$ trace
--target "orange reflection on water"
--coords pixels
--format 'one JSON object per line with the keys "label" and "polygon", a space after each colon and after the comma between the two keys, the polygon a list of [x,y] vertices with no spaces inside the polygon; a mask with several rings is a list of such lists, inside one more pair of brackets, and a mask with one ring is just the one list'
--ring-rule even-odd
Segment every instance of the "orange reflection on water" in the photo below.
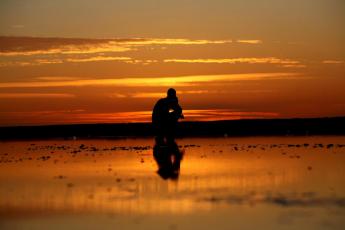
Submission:
{"label": "orange reflection on water", "polygon": [[227,205],[254,203],[281,205],[277,201],[285,202],[304,207],[320,207],[339,206],[345,197],[345,187],[343,183],[344,154],[342,145],[345,141],[344,137],[300,137],[274,138],[220,138],[186,139],[179,140],[180,149],[184,149],[185,155],[182,161],[178,180],[163,180],[157,173],[158,167],[152,156],[153,139],[100,140],[9,142],[0,143],[2,149],[0,175],[0,202],[1,218],[9,215],[40,215],[44,213],[91,213],[144,214],[171,213],[177,215],[189,213],[214,211],[221,207],[226,209]]}

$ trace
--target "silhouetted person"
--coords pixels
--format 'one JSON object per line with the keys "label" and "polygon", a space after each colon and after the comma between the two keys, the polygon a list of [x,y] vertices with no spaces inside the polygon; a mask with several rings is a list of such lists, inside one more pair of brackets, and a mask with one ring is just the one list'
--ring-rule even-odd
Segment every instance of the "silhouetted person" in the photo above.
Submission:
{"label": "silhouetted person", "polygon": [[157,173],[164,179],[168,179],[177,180],[179,176],[180,168],[180,164],[183,157],[183,152],[179,150],[178,146],[175,142],[171,142],[167,145],[159,145],[157,142],[153,149],[153,155],[156,162],[158,166],[158,170]]}
{"label": "silhouetted person", "polygon": [[167,91],[167,97],[162,99],[158,100],[153,109],[152,118],[152,122],[156,137],[156,140],[159,144],[164,143],[165,138],[167,143],[174,142],[175,135],[178,119],[183,118],[182,109],[179,104],[175,89],[171,88]]}

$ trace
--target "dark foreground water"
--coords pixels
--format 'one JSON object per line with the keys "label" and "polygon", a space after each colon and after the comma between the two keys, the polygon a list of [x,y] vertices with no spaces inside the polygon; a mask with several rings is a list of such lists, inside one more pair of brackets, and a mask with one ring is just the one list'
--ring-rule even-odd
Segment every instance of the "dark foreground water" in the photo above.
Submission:
{"label": "dark foreground water", "polygon": [[[240,138],[192,138],[176,140],[183,158],[180,162],[176,162],[176,156],[172,158],[173,164],[160,165],[160,175],[157,171],[159,166],[153,155],[154,140],[150,139],[96,140],[11,141],[0,143],[0,229],[175,229],[345,229],[345,137],[320,137],[262,137]],[[165,147],[161,147],[162,154],[166,154]]]}

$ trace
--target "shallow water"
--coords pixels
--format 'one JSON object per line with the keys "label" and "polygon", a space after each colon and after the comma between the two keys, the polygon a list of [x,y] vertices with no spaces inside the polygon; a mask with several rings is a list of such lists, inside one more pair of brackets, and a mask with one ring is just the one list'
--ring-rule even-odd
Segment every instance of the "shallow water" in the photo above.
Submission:
{"label": "shallow water", "polygon": [[63,228],[84,229],[175,229],[208,229],[213,226],[218,229],[287,229],[345,229],[345,137],[328,137],[265,137],[231,138],[189,138],[176,140],[183,155],[180,165],[180,170],[174,169],[174,177],[164,180],[157,172],[158,166],[153,156],[154,141],[150,139],[91,140],[12,141],[0,142],[0,229],[59,229]]}

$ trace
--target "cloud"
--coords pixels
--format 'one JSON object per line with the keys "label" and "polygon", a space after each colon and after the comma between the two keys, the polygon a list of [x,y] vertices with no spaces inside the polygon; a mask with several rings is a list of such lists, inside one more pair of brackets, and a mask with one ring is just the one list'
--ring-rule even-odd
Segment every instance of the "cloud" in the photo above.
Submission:
{"label": "cloud", "polygon": [[325,60],[321,63],[326,64],[341,64],[345,63],[344,61],[338,60]]}
{"label": "cloud", "polygon": [[132,58],[128,57],[106,56],[94,56],[90,57],[86,57],[82,58],[75,57],[67,58],[61,57],[61,59],[32,59],[30,62],[26,61],[14,61],[4,62],[0,63],[0,67],[17,66],[37,66],[41,65],[52,64],[73,63],[83,63],[90,62],[111,61],[115,61],[128,63],[133,64],[137,64],[141,63],[144,64],[148,64],[153,63],[152,61],[148,60],[148,62],[139,60],[133,60]]}
{"label": "cloud", "polygon": [[15,66],[19,66],[23,67],[24,66],[29,66],[38,65],[40,64],[35,62],[21,61],[10,61],[8,62],[0,62],[0,67],[6,67]]}
{"label": "cloud", "polygon": [[152,50],[154,46],[160,46],[165,49],[167,46],[190,45],[227,44],[232,40],[217,40],[195,39],[148,38],[108,39],[90,39],[68,38],[55,38],[33,37],[12,37],[0,36],[0,58],[5,58],[1,60],[0,67],[23,66],[36,66],[50,64],[62,64],[66,62],[88,62],[111,61],[122,61],[129,64],[139,64],[146,65],[158,62],[158,60],[137,60],[127,56],[126,57],[117,55],[115,57],[114,53],[122,53],[130,51],[136,51],[142,47],[149,46]]}
{"label": "cloud", "polygon": [[219,82],[244,81],[252,80],[271,79],[293,78],[300,75],[299,73],[282,73],[279,72],[275,73],[259,73],[237,74],[209,75],[191,75],[187,76],[165,77],[143,77],[139,78],[137,77],[127,78],[105,79],[83,79],[79,80],[59,81],[42,81],[20,82],[6,82],[0,83],[0,88],[23,88],[46,87],[64,87],[68,86],[72,87],[83,86],[108,86],[127,87],[168,86],[185,86],[196,85],[209,82]]}
{"label": "cloud", "polygon": [[167,39],[147,38],[111,39],[88,39],[66,38],[51,38],[29,37],[12,37],[0,36],[0,56],[4,57],[19,56],[47,55],[60,54],[92,54],[97,53],[120,52],[125,52],[133,50],[139,46],[162,45],[196,45],[219,44],[231,43],[231,40],[207,40],[185,39]]}
{"label": "cloud", "polygon": [[27,116],[36,117],[42,115],[58,115],[63,114],[78,113],[82,113],[86,111],[83,109],[73,109],[71,110],[49,110],[37,111],[33,111],[27,112],[23,111],[17,112],[19,111],[7,111],[9,112],[4,111],[0,111],[0,115],[4,115],[5,114],[13,116],[23,116],[29,117]]}
{"label": "cloud", "polygon": [[289,68],[306,68],[307,66],[303,64],[285,64],[287,65],[283,65],[280,67]]}
{"label": "cloud", "polygon": [[151,60],[149,59],[145,60],[132,59],[124,61],[126,63],[133,64],[137,64],[148,65],[153,63],[157,63],[160,61],[156,60]]}
{"label": "cloud", "polygon": [[300,62],[295,60],[286,59],[282,59],[274,57],[266,57],[262,58],[248,57],[250,58],[244,57],[246,58],[240,58],[220,59],[165,59],[164,62],[169,63],[169,62],[182,63],[210,63],[225,64],[223,63],[232,64],[240,63],[257,64],[280,64],[291,65],[300,64]]}
{"label": "cloud", "polygon": [[73,98],[76,96],[72,94],[60,93],[0,93],[0,99],[7,99],[24,98],[22,99],[31,98]]}
{"label": "cloud", "polygon": [[27,51],[0,51],[0,57],[24,56],[45,55],[51,55],[58,54],[62,55],[67,54],[92,54],[96,53],[113,52],[124,52],[132,50],[131,48],[112,45],[109,43],[105,43],[107,44],[101,44],[96,46],[94,45],[82,45],[84,46],[78,45],[74,45],[62,46],[58,48],[52,49],[39,50]]}
{"label": "cloud", "polygon": [[118,93],[110,93],[109,96],[111,98],[127,98],[130,96],[128,94]]}
{"label": "cloud", "polygon": [[[166,93],[164,92],[140,92],[138,93],[131,93],[125,94],[113,93],[109,95],[110,97],[119,98],[161,98],[166,96]],[[223,93],[219,91],[201,90],[180,90],[176,92],[178,95],[195,94],[202,94],[219,93]]]}
{"label": "cloud", "polygon": [[165,96],[167,94],[163,92],[140,92],[142,93],[138,93],[122,94],[114,93],[116,94],[110,94],[110,97],[123,98],[161,98]]}
{"label": "cloud", "polygon": [[[76,57],[63,57],[63,56],[59,59],[52,59],[46,58],[32,59],[30,62],[26,61],[14,61],[4,62],[0,63],[0,67],[13,66],[34,66],[46,64],[58,64],[71,62],[76,63],[90,62],[109,61],[115,61],[122,62],[130,64],[139,64],[146,65],[160,62],[157,60],[140,60],[125,56],[110,56],[96,55],[98,56]],[[244,57],[242,58],[233,58],[201,59],[164,59],[162,63],[192,63],[215,64],[278,64],[283,66],[281,67],[292,68],[303,68],[307,66],[302,64],[296,60],[287,59],[283,59],[275,57],[265,57],[261,58],[251,57]]]}
{"label": "cloud", "polygon": [[11,28],[17,29],[21,29],[25,27],[24,25],[17,24],[15,25],[11,25]]}
{"label": "cloud", "polygon": [[268,112],[246,111],[236,111],[224,109],[215,109],[217,110],[211,109],[213,110],[188,110],[184,111],[184,112],[186,119],[193,121],[203,121],[220,120],[224,120],[245,119],[249,119],[266,118],[270,118],[279,116],[279,113],[272,112]]}
{"label": "cloud", "polygon": [[134,40],[119,42],[121,44],[137,46],[150,45],[198,45],[217,44],[223,44],[230,43],[233,41],[231,40],[207,40],[179,39],[165,39],[149,38],[151,39]]}
{"label": "cloud", "polygon": [[29,65],[32,64],[30,65],[35,65],[50,64],[59,64],[63,63],[63,61],[59,59],[36,59],[38,60],[31,61]]}
{"label": "cloud", "polygon": [[241,43],[252,44],[259,44],[264,43],[260,40],[236,40],[237,43]]}
{"label": "cloud", "polygon": [[[242,94],[256,94],[261,93],[259,94],[266,93],[270,93],[274,91],[275,90],[247,90],[240,89],[236,90],[232,90],[230,91],[222,90],[178,90],[177,93],[179,95],[189,95],[208,94],[206,95],[215,94],[219,95],[224,94],[237,94],[235,95]],[[107,95],[111,98],[161,98],[166,97],[166,92],[165,92],[159,91],[161,92],[146,92],[126,93],[111,93]]]}
{"label": "cloud", "polygon": [[[266,118],[270,118],[279,116],[279,113],[269,112],[260,112],[252,111],[254,112],[237,111],[222,109],[195,110],[194,110],[183,110],[185,121],[203,121],[226,120],[243,119]],[[147,122],[151,122],[152,111],[138,111],[134,112],[126,112],[106,113],[84,114],[80,114],[77,118],[86,122]]]}
{"label": "cloud", "polygon": [[94,56],[96,57],[84,58],[69,58],[64,61],[69,62],[87,62],[104,61],[129,61],[133,60],[129,57],[118,57],[100,56]]}
{"label": "cloud", "polygon": [[36,77],[35,79],[39,80],[52,81],[62,81],[75,80],[79,80],[82,78],[78,77],[74,77],[58,76],[47,76],[43,77]]}
{"label": "cloud", "polygon": [[[120,112],[98,113],[89,113],[83,110],[60,110],[58,111],[43,111],[21,112],[0,112],[0,117],[5,119],[11,116],[11,121],[16,120],[16,124],[55,124],[78,123],[120,123],[143,122],[151,122],[152,111],[140,111]],[[185,116],[185,121],[210,121],[223,120],[269,118],[280,116],[279,114],[274,112],[246,111],[235,111],[227,109],[190,110],[186,109],[183,112]],[[9,123],[5,124],[9,126]]]}
{"label": "cloud", "polygon": [[118,45],[117,43],[112,40],[108,39],[88,39],[66,38],[51,38],[29,37],[10,37],[0,36],[0,56],[6,57],[17,56],[49,55],[58,54],[88,54],[106,52],[125,52],[131,50],[131,48]]}

